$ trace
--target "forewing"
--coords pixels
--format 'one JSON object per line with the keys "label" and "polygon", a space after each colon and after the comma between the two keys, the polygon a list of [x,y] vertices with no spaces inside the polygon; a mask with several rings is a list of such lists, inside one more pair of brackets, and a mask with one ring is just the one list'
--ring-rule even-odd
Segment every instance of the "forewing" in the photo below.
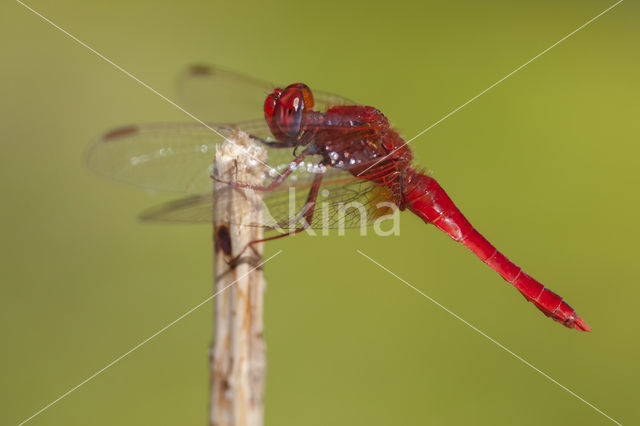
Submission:
{"label": "forewing", "polygon": [[[234,124],[220,124],[210,123],[205,126],[198,123],[190,123],[144,124],[128,126],[110,131],[100,138],[90,147],[87,160],[89,168],[101,175],[126,183],[154,191],[198,194],[212,190],[212,175],[215,147],[239,128],[255,137],[268,140],[269,131],[263,119]],[[268,152],[270,177],[278,174],[274,171],[285,169],[293,157],[291,148],[270,148]]]}
{"label": "forewing", "polygon": [[[218,123],[173,123],[141,124],[122,127],[108,132],[101,137],[89,148],[87,161],[89,168],[103,176],[146,189],[159,192],[175,192],[198,194],[210,191],[212,187],[213,162],[216,145],[231,137],[235,131],[242,130],[255,139],[256,143],[267,150],[267,163],[265,180],[266,184],[288,168],[294,158],[292,147],[276,148],[271,145],[274,141],[265,120],[260,119],[230,124]],[[322,158],[318,155],[309,155],[296,168],[289,181],[289,185],[304,185],[312,182],[314,173],[332,171],[320,165]],[[344,132],[343,143],[362,139],[362,131]],[[260,161],[255,157],[247,160]]]}

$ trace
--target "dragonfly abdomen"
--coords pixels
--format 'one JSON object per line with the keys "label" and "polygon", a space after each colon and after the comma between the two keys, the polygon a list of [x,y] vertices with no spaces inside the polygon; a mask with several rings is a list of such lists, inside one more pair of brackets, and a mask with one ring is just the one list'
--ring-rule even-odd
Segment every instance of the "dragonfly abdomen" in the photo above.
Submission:
{"label": "dragonfly abdomen", "polygon": [[405,195],[406,207],[426,222],[431,223],[468,248],[485,263],[497,272],[508,282],[518,289],[527,300],[531,302],[546,315],[568,327],[584,331],[590,331],[589,327],[561,297],[524,272],[520,267],[511,261],[499,251],[481,234],[473,227],[434,178],[410,169],[408,173]]}

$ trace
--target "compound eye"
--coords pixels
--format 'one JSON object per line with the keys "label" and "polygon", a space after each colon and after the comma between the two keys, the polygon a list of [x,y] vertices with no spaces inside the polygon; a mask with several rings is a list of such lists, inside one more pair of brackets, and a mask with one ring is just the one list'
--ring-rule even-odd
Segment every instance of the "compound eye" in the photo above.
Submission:
{"label": "compound eye", "polygon": [[265,102],[264,108],[265,118],[268,120],[273,118],[278,99],[281,93],[277,91],[280,89],[276,89],[276,91],[268,96]]}
{"label": "compound eye", "polygon": [[291,85],[284,89],[276,104],[274,114],[278,121],[278,125],[281,131],[290,138],[295,138],[299,136],[302,130],[304,113],[309,109],[313,107],[313,98],[310,89],[305,85],[301,83]]}
{"label": "compound eye", "polygon": [[278,108],[279,99],[282,93],[282,89],[276,88],[273,93],[272,93],[266,98],[264,106],[264,112],[265,118],[272,133],[275,138],[279,140],[283,140],[289,137],[281,131],[279,124],[279,119],[276,114],[277,106]]}

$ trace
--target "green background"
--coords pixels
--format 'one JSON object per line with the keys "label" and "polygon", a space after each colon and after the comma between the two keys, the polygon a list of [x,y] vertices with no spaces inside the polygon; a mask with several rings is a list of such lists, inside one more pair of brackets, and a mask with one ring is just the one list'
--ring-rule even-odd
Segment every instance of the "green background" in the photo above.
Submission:
{"label": "green background", "polygon": [[[266,334],[268,349],[266,425],[526,425],[611,424],[607,419],[355,252],[358,248],[623,424],[640,424],[637,307],[640,294],[638,164],[640,83],[639,6],[627,0],[412,143],[417,162],[429,168],[476,227],[524,269],[565,298],[594,329],[590,334],[568,330],[546,318],[463,247],[405,212],[399,237],[359,236],[357,231],[326,237],[297,236],[267,244],[265,256],[285,251],[267,265]],[[88,144],[106,129],[133,122],[190,121],[188,117],[15,2],[0,5],[2,51],[0,116],[2,121],[0,284],[0,424],[17,424],[212,294],[211,231],[209,226],[168,226],[140,224],[135,217],[141,210],[164,199],[96,177],[87,171],[82,157]],[[159,91],[173,98],[176,76],[188,63],[212,62],[273,81],[301,81],[381,108],[408,139],[613,4],[605,1],[479,2],[303,2],[33,1],[28,4]],[[208,349],[212,335],[212,307],[207,304],[31,421],[32,425],[205,425],[208,417]]]}

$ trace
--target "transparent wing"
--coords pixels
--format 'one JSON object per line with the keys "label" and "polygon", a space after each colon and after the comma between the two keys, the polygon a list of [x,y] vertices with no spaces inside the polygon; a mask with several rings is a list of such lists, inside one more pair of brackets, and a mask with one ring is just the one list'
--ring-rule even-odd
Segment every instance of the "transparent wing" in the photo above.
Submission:
{"label": "transparent wing", "polygon": [[[178,81],[178,94],[180,101],[186,109],[203,120],[214,120],[218,122],[232,122],[249,118],[264,117],[263,108],[266,97],[272,92],[274,88],[287,86],[288,84],[278,85],[211,65],[194,65],[181,72]],[[316,105],[314,109],[323,111],[331,106],[356,104],[355,102],[340,96],[312,89]]]}
{"label": "transparent wing", "polygon": [[[307,226],[302,220],[302,212],[313,207],[314,215],[307,225],[316,229],[355,228],[372,224],[379,217],[393,213],[393,205],[389,189],[378,186],[368,181],[357,179],[345,172],[333,171],[329,178],[325,177],[321,186],[321,190],[314,206],[307,203],[311,184],[291,186],[284,185],[276,191],[263,192],[263,220],[259,223],[241,223],[247,226],[260,226],[274,229],[291,230]],[[211,192],[178,200],[150,209],[142,214],[142,219],[147,221],[193,223],[212,223],[213,199]]]}
{"label": "transparent wing", "polygon": [[[199,123],[175,123],[141,124],[122,127],[108,132],[98,139],[89,149],[87,159],[89,168],[103,176],[146,189],[161,192],[179,192],[193,194],[198,194],[210,191],[213,187],[211,178],[216,145],[232,135],[238,129],[257,139],[267,151],[269,167],[265,181],[273,179],[288,167],[293,159],[293,147],[275,148],[268,146],[273,141],[267,123],[262,119],[229,124],[209,123],[205,126]],[[309,156],[296,169],[289,180],[290,185],[303,185],[313,180],[313,173],[322,170],[330,174],[331,170],[319,164],[320,156]],[[345,138],[359,138],[358,132],[350,132]]]}
{"label": "transparent wing", "polygon": [[[179,192],[195,194],[206,192],[212,189],[211,176],[215,151],[215,146],[231,135],[238,127],[252,136],[266,140],[270,140],[268,127],[263,119],[234,124],[221,124],[211,123],[206,127],[197,123],[140,124],[128,126],[113,130],[100,137],[89,149],[87,159],[89,168],[101,175],[146,189],[165,192]],[[291,148],[272,149],[268,149],[269,162],[275,170],[281,170],[287,167],[293,157]]]}

